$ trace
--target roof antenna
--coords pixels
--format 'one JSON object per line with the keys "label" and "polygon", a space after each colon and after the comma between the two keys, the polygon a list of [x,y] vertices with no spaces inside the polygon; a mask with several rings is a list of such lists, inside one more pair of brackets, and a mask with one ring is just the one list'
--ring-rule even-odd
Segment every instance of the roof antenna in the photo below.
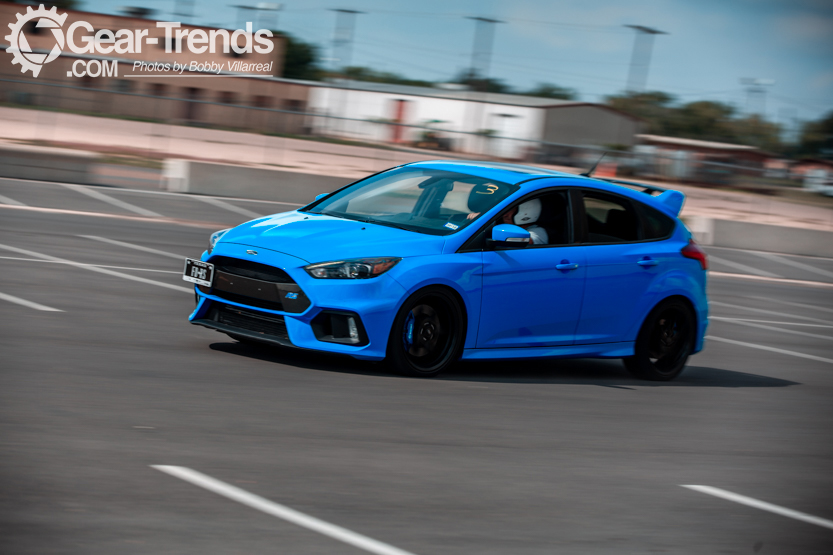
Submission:
{"label": "roof antenna", "polygon": [[593,173],[603,158],[606,156],[607,152],[603,152],[601,156],[593,165],[588,171],[580,174],[578,175],[586,177],[591,177]]}

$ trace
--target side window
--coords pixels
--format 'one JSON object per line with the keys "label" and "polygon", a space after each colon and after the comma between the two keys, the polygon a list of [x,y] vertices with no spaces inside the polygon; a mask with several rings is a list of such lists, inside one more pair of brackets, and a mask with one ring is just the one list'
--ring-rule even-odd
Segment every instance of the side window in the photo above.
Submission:
{"label": "side window", "polygon": [[676,223],[671,218],[651,207],[640,203],[640,207],[645,221],[645,239],[651,240],[654,239],[664,239],[670,236],[673,232]]}
{"label": "side window", "polygon": [[499,225],[503,223],[518,225],[528,230],[533,240],[533,246],[549,246],[568,245],[571,240],[570,206],[566,191],[556,191],[533,197],[512,205],[509,209],[500,215],[494,225]]}
{"label": "side window", "polygon": [[617,199],[613,196],[597,194],[590,192],[583,192],[583,199],[588,243],[612,243],[629,242],[639,240],[639,218],[629,202]]}

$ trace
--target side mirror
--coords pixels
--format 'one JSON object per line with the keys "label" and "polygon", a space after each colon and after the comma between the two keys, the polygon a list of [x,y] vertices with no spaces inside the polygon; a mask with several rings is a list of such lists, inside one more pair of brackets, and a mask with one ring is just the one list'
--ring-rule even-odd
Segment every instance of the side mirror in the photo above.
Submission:
{"label": "side mirror", "polygon": [[331,193],[323,193],[318,195],[317,195],[314,200],[315,201],[317,201],[329,195]]}
{"label": "side mirror", "polygon": [[518,226],[510,224],[502,224],[493,228],[491,238],[486,241],[491,246],[497,248],[524,248],[532,243],[531,235],[528,231]]}

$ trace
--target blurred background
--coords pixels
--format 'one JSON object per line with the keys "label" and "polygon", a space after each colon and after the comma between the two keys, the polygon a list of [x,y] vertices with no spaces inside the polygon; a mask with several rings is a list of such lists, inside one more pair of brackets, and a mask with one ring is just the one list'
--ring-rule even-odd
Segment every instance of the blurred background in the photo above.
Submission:
{"label": "blurred background", "polygon": [[[146,0],[126,7],[123,0],[64,0],[53,4],[98,28],[154,28],[154,20],[180,21],[195,27],[237,29],[248,21],[275,34],[271,74],[206,76],[197,72],[130,79],[132,54],[121,54],[120,75],[77,78],[66,74],[77,55],[66,52],[35,78],[9,63],[0,64],[0,99],[6,108],[0,140],[26,144],[80,148],[100,154],[105,165],[94,168],[100,182],[163,185],[166,159],[195,159],[354,178],[403,161],[441,157],[487,158],[586,170],[606,151],[599,174],[747,191],[801,200],[833,193],[833,6],[823,1],[662,2],[647,0],[623,4],[609,0],[488,2],[473,1],[413,3],[361,0],[339,6],[326,2],[228,4],[220,0]],[[297,151],[307,149],[290,139],[308,139],[372,149],[332,158],[332,164],[308,163]],[[217,142],[239,144],[219,151],[194,146],[185,127],[240,132],[237,140],[216,137]],[[123,133],[99,132],[100,120],[66,119],[56,113],[103,116],[124,120]],[[34,51],[48,51],[55,38],[32,25],[24,31]],[[232,52],[199,57],[201,61],[263,61]],[[0,24],[13,23],[20,4],[0,3]],[[173,59],[161,48],[148,47],[140,58],[149,62]],[[369,157],[375,164],[355,163]]]}

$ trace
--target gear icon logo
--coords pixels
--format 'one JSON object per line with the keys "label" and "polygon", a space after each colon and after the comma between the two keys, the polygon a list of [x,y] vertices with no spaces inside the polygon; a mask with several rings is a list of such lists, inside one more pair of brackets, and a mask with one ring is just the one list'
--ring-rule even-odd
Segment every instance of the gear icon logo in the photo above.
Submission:
{"label": "gear icon logo", "polygon": [[[16,14],[17,21],[8,25],[12,33],[4,37],[11,45],[5,50],[13,55],[12,64],[20,64],[22,73],[30,70],[34,77],[38,76],[43,65],[52,61],[60,55],[64,45],[64,35],[61,28],[67,17],[66,13],[59,15],[55,6],[48,11],[42,3],[36,11],[29,5],[25,14]],[[35,29],[49,28],[57,41],[48,54],[33,52],[23,31],[25,25],[35,20]]]}

